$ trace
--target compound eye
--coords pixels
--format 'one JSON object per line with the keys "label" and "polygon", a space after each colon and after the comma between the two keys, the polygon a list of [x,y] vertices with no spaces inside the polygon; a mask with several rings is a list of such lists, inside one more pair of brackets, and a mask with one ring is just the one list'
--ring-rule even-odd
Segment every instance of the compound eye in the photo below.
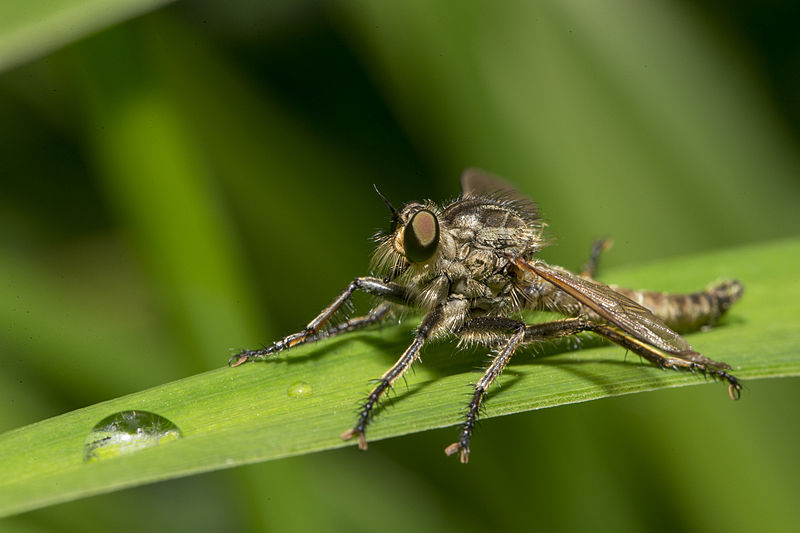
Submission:
{"label": "compound eye", "polygon": [[411,261],[417,263],[423,262],[429,259],[435,253],[439,240],[439,226],[437,218],[431,211],[423,209],[414,214],[404,229],[404,247],[406,257]]}

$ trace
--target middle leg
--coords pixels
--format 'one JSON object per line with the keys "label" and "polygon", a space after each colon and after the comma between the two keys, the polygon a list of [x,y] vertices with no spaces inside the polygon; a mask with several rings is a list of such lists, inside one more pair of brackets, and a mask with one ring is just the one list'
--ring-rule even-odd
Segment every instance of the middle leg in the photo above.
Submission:
{"label": "middle leg", "polygon": [[500,375],[518,347],[523,342],[525,335],[525,323],[518,322],[513,326],[516,330],[508,339],[504,346],[500,349],[481,378],[476,384],[473,395],[467,410],[467,414],[460,433],[458,441],[445,448],[445,452],[448,456],[460,451],[460,463],[468,463],[470,450],[469,445],[474,427],[484,398],[489,388],[496,378]]}
{"label": "middle leg", "polygon": [[490,386],[502,372],[517,349],[521,344],[555,339],[560,337],[573,335],[586,330],[583,319],[573,318],[531,325],[527,325],[523,322],[505,317],[479,317],[465,323],[459,333],[464,341],[485,344],[497,344],[505,338],[505,341],[480,380],[476,383],[474,393],[468,406],[466,416],[461,428],[458,441],[445,448],[446,455],[452,455],[459,451],[461,463],[468,463],[470,449],[469,444],[484,400]]}

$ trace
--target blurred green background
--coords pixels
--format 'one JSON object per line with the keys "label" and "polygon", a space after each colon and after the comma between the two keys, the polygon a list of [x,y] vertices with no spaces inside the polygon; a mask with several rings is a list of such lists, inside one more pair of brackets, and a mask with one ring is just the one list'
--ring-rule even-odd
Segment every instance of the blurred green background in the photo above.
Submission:
{"label": "blurred green background", "polygon": [[[179,2],[113,26],[35,59],[35,45],[0,67],[0,187],[0,431],[223,365],[231,348],[254,347],[302,326],[354,276],[367,273],[373,232],[388,225],[386,209],[371,189],[374,182],[397,205],[412,199],[456,197],[459,171],[473,165],[507,177],[539,203],[557,242],[543,257],[566,267],[580,268],[595,237],[608,235],[616,241],[600,268],[800,235],[800,44],[795,25],[800,10],[793,2],[601,2],[561,1],[488,3],[433,0],[370,2],[196,0]],[[2,531],[241,531],[570,530],[795,531],[800,524],[799,400],[798,379],[749,382],[742,402],[731,403],[717,387],[689,387],[487,420],[476,437],[473,460],[466,468],[440,452],[453,438],[453,428],[375,443],[366,454],[347,449],[182,479],[48,508],[3,521]],[[41,30],[34,39],[45,51],[54,32]],[[10,36],[8,18],[0,26],[2,38]]]}

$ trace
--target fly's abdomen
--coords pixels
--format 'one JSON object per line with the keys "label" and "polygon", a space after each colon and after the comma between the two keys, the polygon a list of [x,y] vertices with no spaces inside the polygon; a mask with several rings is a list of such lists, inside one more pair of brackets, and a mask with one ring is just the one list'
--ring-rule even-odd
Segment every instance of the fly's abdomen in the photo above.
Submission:
{"label": "fly's abdomen", "polygon": [[639,291],[629,289],[614,287],[616,291],[628,297],[647,308],[666,323],[671,328],[678,332],[685,332],[712,326],[721,315],[743,295],[743,285],[738,280],[726,280],[711,285],[704,291],[686,294]]}

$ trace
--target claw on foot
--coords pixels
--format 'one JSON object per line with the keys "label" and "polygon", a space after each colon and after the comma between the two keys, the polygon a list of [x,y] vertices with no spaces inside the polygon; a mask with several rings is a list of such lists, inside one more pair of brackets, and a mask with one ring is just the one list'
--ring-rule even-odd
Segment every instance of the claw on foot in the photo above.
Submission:
{"label": "claw on foot", "polygon": [[240,365],[246,362],[250,357],[245,353],[241,353],[231,357],[228,362],[228,367],[235,367]]}
{"label": "claw on foot", "polygon": [[464,446],[460,443],[456,442],[448,446],[445,450],[446,455],[450,456],[460,451],[460,463],[464,464],[468,463],[469,457],[469,451],[468,447]]}
{"label": "claw on foot", "polygon": [[742,385],[740,383],[737,378],[727,372],[720,370],[712,371],[712,375],[720,380],[725,379],[728,383],[728,388],[729,396],[734,400],[739,400],[741,396]]}
{"label": "claw on foot", "polygon": [[738,383],[729,383],[728,390],[731,399],[736,400],[740,399],[741,395],[741,385]]}
{"label": "claw on foot", "polygon": [[344,440],[349,440],[356,436],[357,436],[358,440],[358,446],[360,450],[367,450],[368,447],[366,439],[363,431],[359,431],[355,429],[350,429],[341,434],[341,438]]}

